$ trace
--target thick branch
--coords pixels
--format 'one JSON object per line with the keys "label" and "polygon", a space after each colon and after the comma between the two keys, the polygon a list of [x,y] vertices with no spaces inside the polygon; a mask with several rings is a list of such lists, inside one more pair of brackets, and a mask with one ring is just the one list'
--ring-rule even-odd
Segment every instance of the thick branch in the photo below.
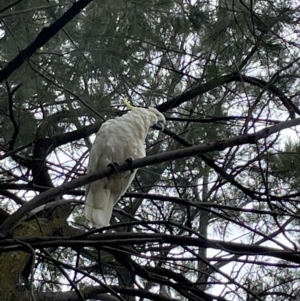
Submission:
{"label": "thick branch", "polygon": [[[167,298],[167,297],[150,292],[148,290],[128,288],[129,287],[114,286],[110,286],[111,289],[120,294],[144,298],[155,301],[178,301],[178,299]],[[105,294],[108,290],[102,286],[89,286],[91,287],[86,287],[81,290],[82,294],[88,299],[93,298],[97,298],[97,300],[110,301],[119,301],[119,299],[111,295]],[[71,291],[69,292],[53,292],[49,293],[47,292],[38,294],[38,301],[48,301],[52,300],[61,301],[79,301],[78,297],[75,292]]]}
{"label": "thick branch", "polygon": [[244,76],[237,73],[232,73],[227,75],[215,78],[207,82],[208,83],[201,84],[197,87],[183,93],[179,96],[172,99],[156,107],[158,110],[163,112],[172,108],[177,107],[181,104],[196,97],[214,89],[227,83],[234,82],[245,82],[250,84],[256,86],[263,88],[271,92],[278,97],[279,97],[283,104],[287,109],[289,113],[291,118],[295,118],[295,112],[300,116],[300,111],[297,106],[286,97],[282,91],[273,84],[260,79],[254,77]]}
{"label": "thick branch", "polygon": [[[240,255],[260,255],[277,258],[300,264],[300,255],[293,250],[284,250],[270,247],[237,243],[221,241],[222,240],[211,240],[204,237],[199,234],[197,238],[189,236],[182,236],[159,233],[132,233],[124,232],[122,233],[107,233],[88,236],[89,232],[76,237],[45,237],[47,236],[29,237],[25,236],[2,240],[0,248],[0,253],[12,252],[13,251],[27,250],[24,244],[29,244],[32,248],[37,249],[57,247],[70,247],[74,248],[83,247],[90,247],[103,248],[113,247],[117,248],[120,246],[143,245],[145,249],[148,243],[160,243],[173,244],[183,246],[192,246],[202,248],[211,248],[224,251],[230,253]],[[142,222],[140,223],[147,224],[146,222]]]}
{"label": "thick branch", "polygon": [[74,3],[69,10],[68,10],[58,19],[48,27],[44,27],[33,42],[23,50],[11,61],[0,71],[0,82],[5,80],[16,70],[22,66],[24,62],[28,60],[38,49],[44,45],[64,27],[68,23],[88,5],[92,0],[80,0]]}
{"label": "thick branch", "polygon": [[8,82],[6,82],[6,86],[8,95],[8,110],[10,118],[11,121],[14,128],[14,131],[9,144],[9,151],[12,151],[14,147],[17,137],[19,133],[19,127],[16,121],[14,116],[13,103],[13,94],[10,87]]}
{"label": "thick branch", "polygon": [[[284,129],[292,127],[300,124],[300,118],[297,118],[268,127],[254,134],[247,134],[208,144],[203,144],[163,153],[135,160],[132,163],[126,162],[122,164],[118,167],[118,171],[122,172],[164,162],[193,156],[214,151],[222,151],[229,147],[230,147],[248,144],[255,144],[260,139],[267,138],[267,137]],[[42,193],[25,204],[8,218],[1,226],[0,229],[1,237],[7,236],[24,218],[29,212],[38,206],[45,204],[55,197],[58,197],[71,190],[105,177],[109,177],[117,172],[112,167],[107,167],[106,169],[89,174],[78,178],[70,182]]]}
{"label": "thick branch", "polygon": [[33,160],[31,168],[33,173],[34,179],[34,184],[40,186],[49,187],[53,187],[52,181],[48,173],[48,169],[45,164],[46,158],[55,148],[60,146],[82,138],[86,137],[91,134],[96,132],[100,126],[99,124],[95,124],[88,126],[78,130],[66,133],[48,138],[42,138],[38,139],[34,146],[33,155]]}
{"label": "thick branch", "polygon": [[40,148],[43,153],[43,157],[45,157],[51,153],[54,149],[60,146],[86,137],[96,132],[100,128],[100,124],[96,123],[77,130],[58,135],[48,138],[39,138],[35,145],[35,148]]}

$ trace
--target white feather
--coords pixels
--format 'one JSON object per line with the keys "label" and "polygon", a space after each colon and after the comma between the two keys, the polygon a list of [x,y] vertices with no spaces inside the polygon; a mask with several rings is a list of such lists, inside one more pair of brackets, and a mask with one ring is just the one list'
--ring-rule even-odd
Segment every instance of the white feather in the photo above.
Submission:
{"label": "white feather", "polygon": [[[88,173],[106,168],[108,164],[115,162],[121,164],[128,158],[135,159],[145,157],[146,153],[144,144],[147,134],[152,126],[159,121],[165,122],[164,116],[155,109],[151,108],[147,109],[135,108],[132,112],[108,121],[103,124],[98,132],[90,153],[88,168],[87,169]],[[112,214],[113,207],[117,202],[125,193],[133,180],[136,172],[136,169],[133,173],[130,171],[113,175],[110,179],[104,178],[89,184],[86,187],[85,215],[87,219],[91,221],[95,227],[101,227],[109,225]]]}

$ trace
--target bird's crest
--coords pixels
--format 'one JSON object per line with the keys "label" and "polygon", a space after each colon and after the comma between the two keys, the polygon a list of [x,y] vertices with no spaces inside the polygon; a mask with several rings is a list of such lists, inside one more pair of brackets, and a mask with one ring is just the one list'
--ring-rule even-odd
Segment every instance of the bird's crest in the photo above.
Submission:
{"label": "bird's crest", "polygon": [[125,105],[126,105],[129,110],[133,110],[135,107],[128,102],[130,101],[126,98],[124,98],[123,101]]}

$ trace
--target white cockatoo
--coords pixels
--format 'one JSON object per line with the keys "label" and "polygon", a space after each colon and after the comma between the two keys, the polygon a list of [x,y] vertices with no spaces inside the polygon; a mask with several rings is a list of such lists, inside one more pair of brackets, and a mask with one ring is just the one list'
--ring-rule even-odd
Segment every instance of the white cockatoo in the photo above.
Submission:
{"label": "white cockatoo", "polygon": [[[145,140],[148,133],[151,129],[163,130],[166,123],[164,115],[154,108],[137,108],[130,105],[127,100],[124,100],[125,104],[132,111],[120,117],[106,121],[102,125],[97,134],[91,149],[87,171],[88,173],[106,168],[110,164],[116,163],[120,164],[129,159],[134,159],[146,157],[145,144]],[[92,222],[95,227],[101,227],[108,226],[112,215],[112,211],[114,206],[117,202],[125,193],[135,176],[137,170],[116,174],[109,178],[104,178],[91,183],[86,186],[85,201],[85,217]]]}

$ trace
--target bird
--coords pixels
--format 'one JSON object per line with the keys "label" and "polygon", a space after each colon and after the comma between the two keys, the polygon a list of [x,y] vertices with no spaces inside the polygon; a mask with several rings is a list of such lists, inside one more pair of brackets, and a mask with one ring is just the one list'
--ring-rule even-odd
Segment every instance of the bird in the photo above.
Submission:
{"label": "bird", "polygon": [[[104,122],[97,133],[96,138],[90,150],[89,159],[87,170],[88,173],[103,169],[111,165],[116,166],[128,160],[131,160],[146,157],[145,142],[148,132],[154,129],[162,131],[165,129],[166,121],[165,116],[156,109],[152,107],[146,108],[135,107],[129,103],[128,99],[124,99],[125,104],[130,111],[122,116]],[[85,217],[97,228],[101,228],[109,225],[113,209],[116,204],[125,193],[129,187],[135,176],[137,170],[132,170],[121,173],[117,173],[108,178],[103,178],[86,185],[85,196]]]}

